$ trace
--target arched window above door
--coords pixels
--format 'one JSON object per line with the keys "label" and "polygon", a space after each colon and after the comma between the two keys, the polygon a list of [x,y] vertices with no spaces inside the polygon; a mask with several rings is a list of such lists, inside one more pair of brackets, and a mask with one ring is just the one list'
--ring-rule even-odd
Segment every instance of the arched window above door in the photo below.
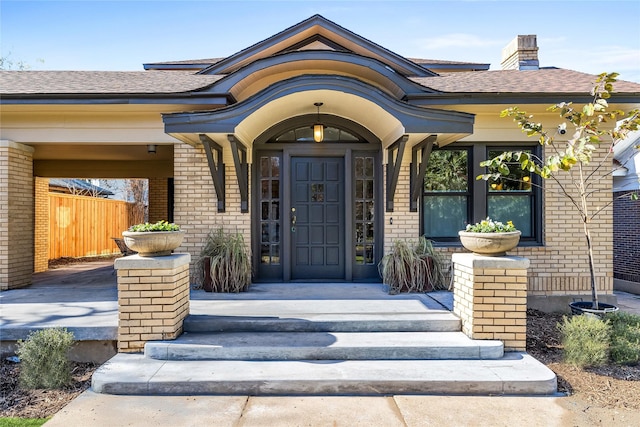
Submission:
{"label": "arched window above door", "polygon": [[345,118],[327,114],[309,114],[292,118],[276,124],[258,136],[254,142],[254,146],[264,144],[279,144],[300,143],[319,144],[314,141],[314,133],[313,126],[320,122],[324,127],[324,137],[320,144],[351,143],[357,143],[380,144],[380,139],[367,128],[358,123]]}
{"label": "arched window above door", "polygon": [[[314,142],[313,126],[302,126],[297,128],[289,130],[271,139],[274,142],[279,142],[283,143],[290,142]],[[323,143],[342,142],[366,142],[364,139],[346,130],[331,126],[325,126]]]}

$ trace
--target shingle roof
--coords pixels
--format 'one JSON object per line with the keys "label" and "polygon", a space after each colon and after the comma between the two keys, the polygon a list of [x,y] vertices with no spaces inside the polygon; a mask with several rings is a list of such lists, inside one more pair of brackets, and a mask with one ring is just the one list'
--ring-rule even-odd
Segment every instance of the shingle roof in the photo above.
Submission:
{"label": "shingle roof", "polygon": [[226,58],[208,58],[206,59],[202,59],[180,60],[167,61],[159,62],[145,63],[145,65],[180,65],[184,64],[187,65],[191,64],[206,65],[211,65],[216,63]]}
{"label": "shingle roof", "polygon": [[[204,75],[181,71],[104,72],[92,71],[0,71],[0,94],[5,95],[77,95],[88,94],[93,95],[186,93],[203,89],[224,77],[220,75]],[[440,76],[411,78],[411,80],[427,88],[444,93],[578,93],[582,94],[589,93],[593,86],[596,76],[566,69],[546,68],[545,69],[524,71],[516,70],[486,71],[444,73]],[[640,94],[640,84],[626,81],[617,81],[614,90],[619,93]]]}
{"label": "shingle roof", "polygon": [[78,179],[49,178],[49,186],[62,188],[69,189],[73,189],[103,196],[114,195],[112,191],[92,184],[83,180]]}
{"label": "shingle roof", "polygon": [[0,71],[0,91],[3,95],[18,94],[147,94],[182,93],[200,90],[219,80],[223,76],[209,75],[196,75],[192,73],[171,71],[151,71],[129,72],[93,71]]}
{"label": "shingle roof", "polygon": [[[595,75],[564,69],[552,68],[544,68],[537,70],[507,70],[491,71],[448,73],[433,77],[410,78],[414,82],[437,91],[455,93],[589,93],[593,87],[596,77]],[[640,94],[640,84],[621,80],[615,83],[615,91]]]}

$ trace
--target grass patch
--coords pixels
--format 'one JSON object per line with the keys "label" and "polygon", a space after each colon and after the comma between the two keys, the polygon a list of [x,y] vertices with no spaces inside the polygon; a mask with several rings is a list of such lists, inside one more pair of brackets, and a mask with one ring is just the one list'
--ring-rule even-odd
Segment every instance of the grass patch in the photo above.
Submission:
{"label": "grass patch", "polygon": [[40,427],[51,418],[15,418],[11,417],[9,418],[0,418],[0,427]]}

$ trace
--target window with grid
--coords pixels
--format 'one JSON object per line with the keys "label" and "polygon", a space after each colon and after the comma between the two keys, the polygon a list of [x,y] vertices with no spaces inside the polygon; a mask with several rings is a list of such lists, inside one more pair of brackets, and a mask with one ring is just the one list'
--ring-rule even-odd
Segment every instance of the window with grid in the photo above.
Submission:
{"label": "window with grid", "polygon": [[423,234],[430,239],[442,241],[458,240],[458,231],[464,229],[469,222],[471,205],[472,185],[470,178],[470,164],[471,154],[468,148],[448,149],[435,150],[431,153],[424,180],[422,211]]}

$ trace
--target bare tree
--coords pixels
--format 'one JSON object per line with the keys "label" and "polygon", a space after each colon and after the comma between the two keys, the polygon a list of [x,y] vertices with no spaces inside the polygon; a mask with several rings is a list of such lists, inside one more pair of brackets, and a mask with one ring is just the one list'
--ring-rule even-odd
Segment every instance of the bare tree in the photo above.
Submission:
{"label": "bare tree", "polygon": [[128,201],[134,203],[134,209],[131,220],[135,223],[133,224],[145,222],[147,217],[146,210],[146,202],[148,195],[148,181],[145,179],[127,179],[125,182],[125,190]]}

